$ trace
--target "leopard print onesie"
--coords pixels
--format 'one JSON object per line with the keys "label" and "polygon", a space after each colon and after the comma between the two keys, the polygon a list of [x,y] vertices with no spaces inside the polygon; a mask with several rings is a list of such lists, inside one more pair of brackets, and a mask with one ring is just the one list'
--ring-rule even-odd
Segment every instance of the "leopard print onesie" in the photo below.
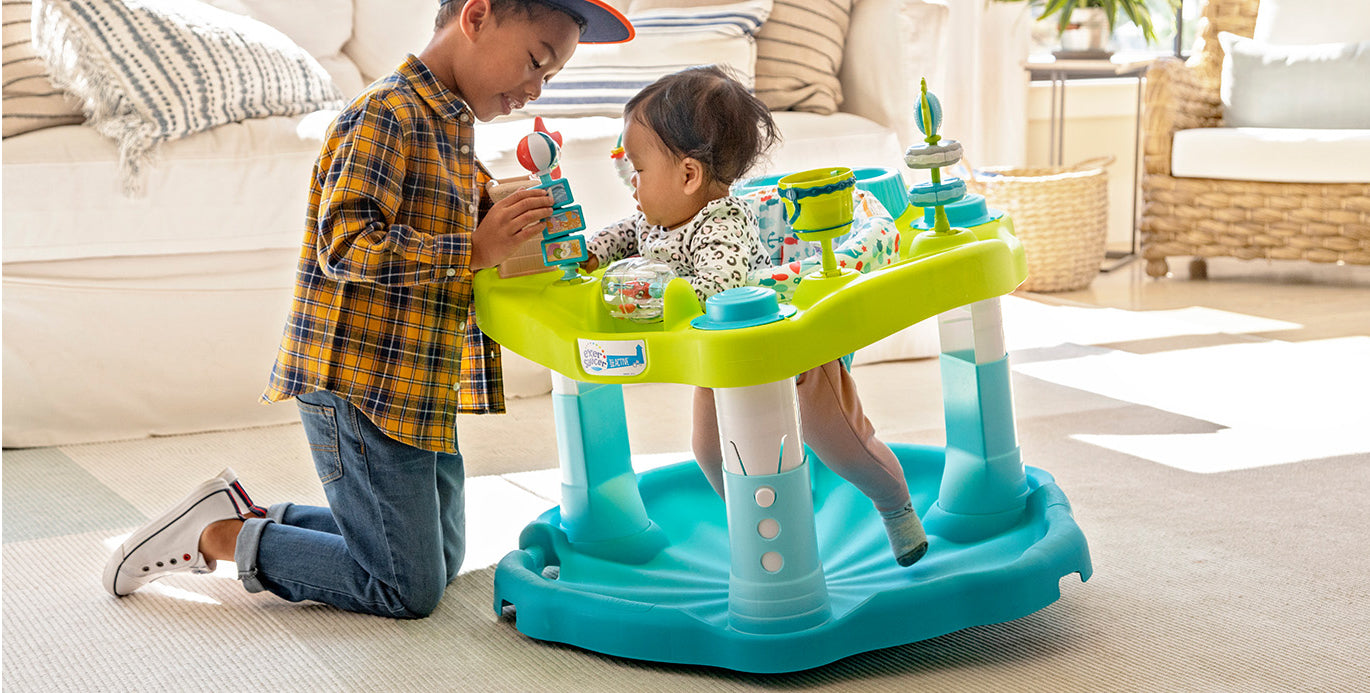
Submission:
{"label": "leopard print onesie", "polygon": [[710,202],[687,223],[675,230],[648,224],[643,214],[638,212],[590,235],[587,239],[588,251],[597,258],[601,268],[616,260],[638,255],[667,264],[679,276],[687,279],[702,302],[712,295],[723,290],[746,285],[749,270],[770,265],[769,256],[758,239],[756,217],[748,204],[733,196],[726,196]]}

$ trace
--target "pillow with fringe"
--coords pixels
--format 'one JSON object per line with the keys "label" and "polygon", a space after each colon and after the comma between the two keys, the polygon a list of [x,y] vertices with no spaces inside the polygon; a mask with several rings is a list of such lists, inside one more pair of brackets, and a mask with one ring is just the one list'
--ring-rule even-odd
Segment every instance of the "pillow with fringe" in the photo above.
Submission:
{"label": "pillow with fringe", "polygon": [[217,9],[195,0],[36,0],[34,7],[34,47],[47,64],[54,83],[81,99],[90,125],[117,142],[124,188],[129,195],[141,192],[145,174],[160,143],[249,118],[297,114],[342,106],[342,95],[316,60],[276,29],[247,17]]}

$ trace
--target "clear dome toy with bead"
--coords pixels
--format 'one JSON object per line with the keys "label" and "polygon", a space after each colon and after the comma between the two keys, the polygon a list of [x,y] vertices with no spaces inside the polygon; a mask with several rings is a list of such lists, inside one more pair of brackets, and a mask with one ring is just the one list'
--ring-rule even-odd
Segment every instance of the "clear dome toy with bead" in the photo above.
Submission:
{"label": "clear dome toy with bead", "polygon": [[618,260],[606,268],[601,280],[602,298],[605,306],[613,317],[641,323],[659,322],[662,318],[666,285],[677,276],[667,264],[640,257]]}

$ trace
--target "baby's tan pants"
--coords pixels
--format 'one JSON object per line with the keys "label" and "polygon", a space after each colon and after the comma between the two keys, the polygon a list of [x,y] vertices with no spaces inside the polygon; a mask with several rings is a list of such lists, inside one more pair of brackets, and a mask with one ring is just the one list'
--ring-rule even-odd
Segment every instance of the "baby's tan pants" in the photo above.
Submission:
{"label": "baby's tan pants", "polygon": [[[864,414],[854,380],[838,359],[799,374],[796,383],[803,442],[808,445],[829,468],[851,483],[872,500],[878,510],[885,513],[902,507],[911,500],[902,468],[893,452],[876,437],[873,426]],[[698,463],[717,493],[723,495],[722,451],[712,388],[696,387],[693,399],[693,421],[692,448]]]}

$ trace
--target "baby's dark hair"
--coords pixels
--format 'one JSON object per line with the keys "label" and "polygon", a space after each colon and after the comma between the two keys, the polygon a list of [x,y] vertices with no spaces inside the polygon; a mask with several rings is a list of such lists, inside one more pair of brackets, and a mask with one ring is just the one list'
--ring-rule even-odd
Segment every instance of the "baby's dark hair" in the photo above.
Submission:
{"label": "baby's dark hair", "polygon": [[780,138],[769,109],[722,67],[710,65],[690,68],[662,77],[633,96],[624,107],[624,118],[632,118],[654,131],[670,151],[678,157],[690,157],[700,161],[709,180],[730,185],[749,170]]}
{"label": "baby's dark hair", "polygon": [[[521,11],[525,19],[536,20],[546,12],[551,11],[561,12],[574,19],[583,35],[588,22],[582,17],[566,8],[539,0],[490,0],[491,11],[497,20],[502,20],[515,10]],[[442,28],[458,15],[466,0],[443,0],[435,17],[435,30]]]}

